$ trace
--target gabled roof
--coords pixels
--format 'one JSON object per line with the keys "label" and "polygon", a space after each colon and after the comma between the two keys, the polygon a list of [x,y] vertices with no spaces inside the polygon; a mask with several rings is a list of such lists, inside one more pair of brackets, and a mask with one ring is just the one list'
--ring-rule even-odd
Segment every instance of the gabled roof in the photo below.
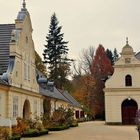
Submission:
{"label": "gabled roof", "polygon": [[54,86],[54,90],[52,91],[45,89],[44,89],[40,87],[39,90],[40,88],[40,93],[45,96],[53,98],[62,100],[68,102],[70,101],[66,99]]}
{"label": "gabled roof", "polygon": [[64,91],[62,94],[69,100],[72,105],[77,107],[81,107],[80,103],[76,101],[77,100],[73,98],[75,97],[71,97],[73,96],[69,94],[68,91]]}
{"label": "gabled roof", "polygon": [[4,85],[8,85],[8,83],[0,78],[0,84]]}
{"label": "gabled roof", "polygon": [[15,29],[15,24],[0,24],[0,75],[7,71],[8,64],[9,60],[9,42],[10,44],[12,30]]}
{"label": "gabled roof", "polygon": [[138,52],[135,56],[139,61],[140,59],[140,52]]}

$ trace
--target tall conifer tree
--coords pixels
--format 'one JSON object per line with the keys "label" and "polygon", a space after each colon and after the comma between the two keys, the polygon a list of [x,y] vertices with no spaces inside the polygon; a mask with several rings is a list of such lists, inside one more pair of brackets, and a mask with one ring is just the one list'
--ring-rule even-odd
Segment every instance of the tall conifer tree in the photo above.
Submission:
{"label": "tall conifer tree", "polygon": [[114,65],[114,59],[112,51],[108,49],[106,49],[106,53],[111,62],[111,65]]}
{"label": "tall conifer tree", "polygon": [[119,55],[116,48],[114,48],[113,57],[114,55],[114,61],[115,63],[118,59]]}
{"label": "tall conifer tree", "polygon": [[63,41],[63,37],[64,35],[65,34],[61,33],[62,26],[59,26],[59,21],[58,21],[55,13],[54,13],[51,18],[49,29],[49,32],[47,36],[46,35],[46,40],[47,44],[45,45],[44,54],[43,52],[44,59],[44,63],[46,63],[48,67],[49,71],[49,79],[53,81],[57,87],[59,81],[60,84],[61,78],[66,79],[66,77],[67,75],[61,75],[62,71],[62,67],[63,67],[67,65],[67,69],[63,69],[63,73],[66,72],[68,74],[69,69],[69,65],[70,59],[67,58],[68,50],[67,43],[69,42]]}

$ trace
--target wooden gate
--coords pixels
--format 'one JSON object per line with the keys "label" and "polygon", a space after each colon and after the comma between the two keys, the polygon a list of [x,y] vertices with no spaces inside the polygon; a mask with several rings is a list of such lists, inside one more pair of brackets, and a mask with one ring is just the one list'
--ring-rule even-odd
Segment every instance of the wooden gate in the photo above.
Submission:
{"label": "wooden gate", "polygon": [[133,100],[132,99],[130,100],[126,99],[128,100],[123,101],[122,106],[122,124],[129,125],[127,124],[131,125],[129,124],[135,124],[135,122],[136,112],[138,108],[137,103]]}

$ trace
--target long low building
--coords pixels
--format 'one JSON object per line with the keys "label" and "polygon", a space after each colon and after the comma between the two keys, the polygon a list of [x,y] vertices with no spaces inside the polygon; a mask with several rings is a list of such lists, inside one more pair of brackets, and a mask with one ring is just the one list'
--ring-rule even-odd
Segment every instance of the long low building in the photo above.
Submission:
{"label": "long low building", "polygon": [[[37,72],[35,64],[35,54],[34,43],[32,37],[32,31],[33,31],[30,17],[29,13],[26,8],[26,4],[23,0],[23,6],[19,12],[16,19],[14,24],[0,24],[0,118],[14,118],[18,117],[27,118],[34,118],[35,116],[39,116],[44,112],[43,105],[45,99],[50,99],[51,103],[51,112],[52,112],[59,107],[62,106],[66,108],[71,107],[75,109],[75,111],[82,111],[81,106],[69,93],[61,92],[57,89],[49,82],[45,78],[45,81],[40,77],[37,78]],[[44,83],[46,86],[42,86]]]}

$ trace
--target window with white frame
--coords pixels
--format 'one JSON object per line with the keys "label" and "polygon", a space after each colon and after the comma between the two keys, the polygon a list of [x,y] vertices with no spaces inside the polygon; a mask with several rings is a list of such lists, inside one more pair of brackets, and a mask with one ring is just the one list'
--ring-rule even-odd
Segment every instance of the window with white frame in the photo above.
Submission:
{"label": "window with white frame", "polygon": [[13,116],[14,118],[18,117],[18,97],[16,96],[14,97],[13,98]]}

